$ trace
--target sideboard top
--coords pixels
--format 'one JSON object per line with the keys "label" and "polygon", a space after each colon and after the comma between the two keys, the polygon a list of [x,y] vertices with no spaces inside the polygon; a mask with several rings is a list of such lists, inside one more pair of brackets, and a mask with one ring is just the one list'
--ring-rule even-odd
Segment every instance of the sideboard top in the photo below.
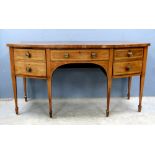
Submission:
{"label": "sideboard top", "polygon": [[31,43],[23,42],[21,43],[11,43],[7,44],[7,46],[15,48],[45,48],[62,49],[67,49],[82,48],[80,49],[87,48],[113,48],[130,47],[143,47],[150,46],[150,43],[133,42],[35,42]]}

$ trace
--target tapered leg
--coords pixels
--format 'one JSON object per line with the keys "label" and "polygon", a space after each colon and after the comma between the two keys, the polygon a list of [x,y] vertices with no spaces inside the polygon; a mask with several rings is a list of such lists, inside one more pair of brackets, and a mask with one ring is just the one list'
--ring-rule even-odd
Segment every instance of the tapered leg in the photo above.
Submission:
{"label": "tapered leg", "polygon": [[15,105],[15,111],[18,116],[18,109],[17,96],[17,83],[16,76],[12,76],[12,82],[14,95]]}
{"label": "tapered leg", "polygon": [[131,85],[132,77],[129,77],[128,80],[128,99],[130,99],[130,95]]}
{"label": "tapered leg", "polygon": [[49,115],[52,119],[52,87],[51,89],[52,85],[51,86],[52,81],[51,83],[51,78],[48,78],[47,81],[48,88],[48,92],[49,106]]}
{"label": "tapered leg", "polygon": [[138,112],[141,112],[142,108],[142,99],[144,86],[144,81],[145,77],[146,76],[142,75],[140,77],[140,88],[139,95],[139,99]]}
{"label": "tapered leg", "polygon": [[112,79],[110,78],[108,78],[107,85],[107,103],[106,116],[107,118],[109,115],[110,101],[111,87],[112,83]]}
{"label": "tapered leg", "polygon": [[23,78],[24,90],[24,94],[25,102],[27,102],[27,91],[26,82],[26,78]]}

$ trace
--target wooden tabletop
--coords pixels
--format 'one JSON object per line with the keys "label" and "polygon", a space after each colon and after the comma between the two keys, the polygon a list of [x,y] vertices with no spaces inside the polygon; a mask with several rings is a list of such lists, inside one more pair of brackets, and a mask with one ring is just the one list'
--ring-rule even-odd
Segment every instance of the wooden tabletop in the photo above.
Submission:
{"label": "wooden tabletop", "polygon": [[72,49],[77,48],[75,49],[80,48],[80,49],[87,48],[113,48],[130,47],[143,47],[150,46],[150,43],[133,42],[36,42],[30,43],[26,42],[23,42],[19,43],[11,43],[7,44],[7,46],[17,48],[45,48],[62,49]]}

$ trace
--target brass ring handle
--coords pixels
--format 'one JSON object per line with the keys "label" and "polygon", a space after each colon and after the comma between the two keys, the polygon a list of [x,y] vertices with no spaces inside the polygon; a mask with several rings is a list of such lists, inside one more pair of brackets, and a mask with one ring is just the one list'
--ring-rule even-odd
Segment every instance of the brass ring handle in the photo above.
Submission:
{"label": "brass ring handle", "polygon": [[30,67],[26,67],[26,72],[30,72],[28,73],[32,72],[32,68]]}
{"label": "brass ring handle", "polygon": [[91,53],[91,58],[96,58],[97,54],[94,52]]}
{"label": "brass ring handle", "polygon": [[131,66],[126,66],[125,70],[128,71],[132,70],[131,69]]}
{"label": "brass ring handle", "polygon": [[69,58],[69,53],[64,53],[64,58]]}
{"label": "brass ring handle", "polygon": [[31,53],[27,52],[25,54],[26,57],[31,58]]}
{"label": "brass ring handle", "polygon": [[128,57],[132,57],[133,55],[132,51],[130,49],[128,52]]}

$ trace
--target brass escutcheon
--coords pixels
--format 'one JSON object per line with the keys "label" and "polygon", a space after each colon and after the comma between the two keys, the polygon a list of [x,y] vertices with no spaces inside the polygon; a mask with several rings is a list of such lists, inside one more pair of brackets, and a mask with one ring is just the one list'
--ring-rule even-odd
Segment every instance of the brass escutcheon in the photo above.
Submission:
{"label": "brass escutcheon", "polygon": [[69,53],[64,53],[64,58],[69,58]]}
{"label": "brass escutcheon", "polygon": [[94,52],[91,53],[91,58],[96,58],[97,54]]}
{"label": "brass escutcheon", "polygon": [[30,67],[26,67],[26,72],[32,72],[32,68]]}
{"label": "brass escutcheon", "polygon": [[125,70],[126,68],[126,71],[130,71],[131,70],[131,66],[126,66]]}
{"label": "brass escutcheon", "polygon": [[128,52],[128,57],[132,57],[133,55],[132,51],[130,49]]}
{"label": "brass escutcheon", "polygon": [[26,57],[31,58],[31,52],[30,54],[28,50],[25,54]]}

